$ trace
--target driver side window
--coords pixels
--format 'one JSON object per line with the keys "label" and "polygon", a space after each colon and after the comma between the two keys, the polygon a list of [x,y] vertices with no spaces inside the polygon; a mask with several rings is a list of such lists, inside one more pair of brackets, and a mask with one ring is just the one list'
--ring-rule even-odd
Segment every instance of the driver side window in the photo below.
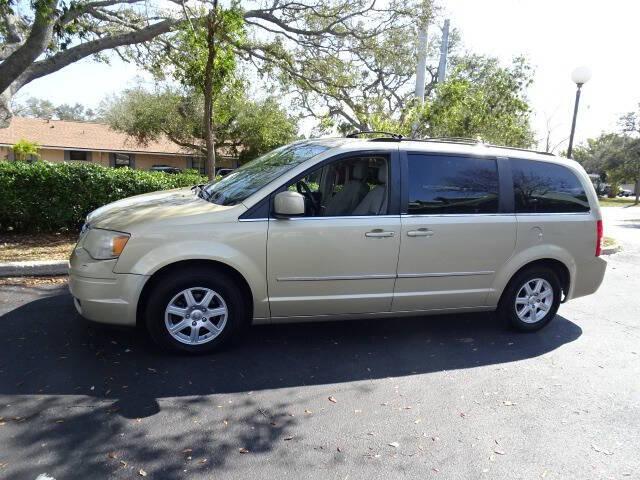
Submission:
{"label": "driver side window", "polygon": [[305,197],[305,217],[369,216],[386,214],[389,194],[388,159],[382,156],[364,156],[349,158],[330,163],[311,172],[301,179],[288,186],[288,190],[297,191]]}

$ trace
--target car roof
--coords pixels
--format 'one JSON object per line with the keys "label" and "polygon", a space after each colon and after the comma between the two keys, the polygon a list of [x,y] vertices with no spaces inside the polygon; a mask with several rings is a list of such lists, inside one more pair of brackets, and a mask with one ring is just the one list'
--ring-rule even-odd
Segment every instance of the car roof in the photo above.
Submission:
{"label": "car roof", "polygon": [[577,165],[575,161],[549,153],[513,147],[494,145],[473,140],[438,138],[418,140],[411,139],[385,138],[378,137],[371,138],[326,137],[300,141],[304,143],[322,145],[326,146],[330,149],[335,149],[343,151],[374,150],[388,149],[392,145],[398,145],[401,150],[434,153],[500,157],[535,160],[570,165]]}

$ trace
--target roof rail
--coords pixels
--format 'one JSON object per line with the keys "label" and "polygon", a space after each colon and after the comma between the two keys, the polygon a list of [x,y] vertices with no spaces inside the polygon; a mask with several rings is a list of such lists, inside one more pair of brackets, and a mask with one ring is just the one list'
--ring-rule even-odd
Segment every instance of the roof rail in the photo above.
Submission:
{"label": "roof rail", "polygon": [[534,153],[551,156],[557,156],[553,153],[518,147],[499,145],[484,142],[481,138],[458,137],[452,136],[417,138],[410,138],[404,137],[400,134],[383,131],[356,131],[347,135],[347,138],[356,138],[362,135],[372,134],[385,135],[388,137],[379,137],[370,139],[370,141],[406,141],[427,142],[472,145],[482,145],[488,147],[500,148],[510,150]]}
{"label": "roof rail", "polygon": [[429,138],[417,139],[409,139],[411,140],[421,142],[448,143],[472,145],[482,145],[487,147],[500,148],[510,150],[534,153],[551,156],[556,156],[553,153],[518,147],[516,147],[486,143],[480,139],[475,139],[464,137],[427,137]]}
{"label": "roof rail", "polygon": [[[356,131],[351,133],[346,136],[348,138],[356,138],[360,136],[365,135],[372,134],[385,135],[394,140],[401,141],[404,137],[400,134],[383,131]],[[377,140],[376,138],[372,140]]]}

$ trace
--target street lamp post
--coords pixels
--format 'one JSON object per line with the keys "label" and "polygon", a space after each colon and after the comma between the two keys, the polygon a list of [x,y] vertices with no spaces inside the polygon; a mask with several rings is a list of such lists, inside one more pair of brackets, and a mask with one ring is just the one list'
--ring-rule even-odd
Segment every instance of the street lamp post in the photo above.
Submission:
{"label": "street lamp post", "polygon": [[577,117],[582,86],[590,80],[592,74],[590,69],[585,66],[576,68],[572,73],[571,77],[573,81],[577,85],[572,124],[567,154],[567,158],[571,159],[572,157],[573,144]]}

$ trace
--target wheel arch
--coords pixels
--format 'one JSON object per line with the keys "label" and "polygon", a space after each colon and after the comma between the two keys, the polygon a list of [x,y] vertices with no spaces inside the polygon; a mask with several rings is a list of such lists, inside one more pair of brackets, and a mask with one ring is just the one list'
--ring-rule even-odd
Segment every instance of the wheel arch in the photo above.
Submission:
{"label": "wheel arch", "polygon": [[148,298],[155,285],[163,279],[174,274],[178,271],[192,267],[209,268],[214,272],[221,272],[232,277],[241,290],[243,296],[249,308],[250,318],[253,318],[254,302],[254,295],[249,283],[239,271],[226,263],[210,259],[190,259],[178,261],[165,265],[153,273],[145,283],[139,296],[136,309],[136,324],[138,327],[141,323]]}
{"label": "wheel arch", "polygon": [[561,286],[563,299],[562,302],[566,299],[569,294],[571,286],[571,274],[569,269],[565,263],[557,259],[551,258],[543,258],[539,259],[533,260],[523,265],[512,274],[505,286],[502,290],[498,304],[501,302],[504,295],[513,279],[523,271],[533,267],[543,267],[551,269],[557,276]]}

